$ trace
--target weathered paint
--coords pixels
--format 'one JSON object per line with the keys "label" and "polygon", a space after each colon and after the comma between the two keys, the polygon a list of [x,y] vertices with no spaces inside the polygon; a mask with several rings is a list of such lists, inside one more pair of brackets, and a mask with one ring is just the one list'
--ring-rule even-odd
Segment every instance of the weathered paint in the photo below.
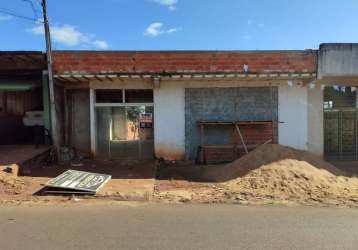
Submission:
{"label": "weathered paint", "polygon": [[82,155],[90,155],[90,114],[89,93],[88,89],[77,89],[75,90],[68,91],[68,103],[71,108],[70,112],[71,120],[70,118],[71,123],[70,146],[76,148],[76,151]]}
{"label": "weathered paint", "polygon": [[160,88],[154,88],[154,126],[155,148],[155,153],[156,157],[168,160],[183,160],[185,152],[185,136],[184,92],[184,88],[178,85],[161,83]]}
{"label": "weathered paint", "polygon": [[320,156],[323,156],[324,148],[324,130],[323,99],[323,92],[320,86],[315,86],[317,87],[308,90],[308,115],[307,119],[308,137],[308,142],[307,147],[308,151]]}
{"label": "weathered paint", "polygon": [[176,143],[170,144],[166,144],[156,143],[155,146],[155,154],[157,158],[162,158],[166,160],[184,160],[185,158],[185,151],[183,147],[182,146],[178,146]]}
{"label": "weathered paint", "polygon": [[279,85],[279,104],[278,108],[279,116],[279,127],[278,132],[279,144],[290,146],[298,149],[307,150],[308,137],[307,129],[308,125],[307,118],[308,118],[307,113],[308,109],[307,100],[307,87],[301,87],[296,85],[292,86],[284,85]]}
{"label": "weathered paint", "polygon": [[324,79],[330,79],[331,77],[335,77],[335,80],[343,79],[346,77],[358,77],[358,44],[350,44],[335,43],[331,44],[321,44],[318,54],[318,70],[317,72],[319,80]]}
{"label": "weathered paint", "polygon": [[[168,160],[185,160],[185,88],[216,88],[259,87],[280,86],[278,92],[278,120],[284,122],[279,124],[279,143],[301,149],[308,149],[317,154],[323,150],[323,142],[317,133],[313,136],[309,135],[308,129],[312,129],[310,133],[321,132],[318,127],[323,126],[323,121],[320,121],[319,116],[314,115],[315,110],[311,108],[321,103],[321,93],[319,87],[314,90],[308,89],[308,87],[291,87],[287,86],[287,81],[265,81],[249,82],[233,80],[212,80],[202,79],[200,80],[189,79],[185,80],[162,80],[158,86],[154,89],[154,133],[155,153],[156,157]],[[122,82],[120,88],[144,88],[154,86],[146,80],[136,80],[136,84],[130,80]],[[91,86],[95,88],[111,88],[117,84],[111,82],[99,82],[95,83],[91,82]],[[308,97],[310,102],[314,106],[308,106]],[[308,91],[317,91],[317,93],[308,93]],[[320,124],[311,124],[312,122],[318,123]]]}
{"label": "weathered paint", "polygon": [[89,91],[90,99],[90,136],[91,152],[91,156],[95,156],[96,150],[96,127],[95,118],[96,120],[95,111],[95,106],[94,108],[95,100],[95,93],[94,89],[90,89]]}

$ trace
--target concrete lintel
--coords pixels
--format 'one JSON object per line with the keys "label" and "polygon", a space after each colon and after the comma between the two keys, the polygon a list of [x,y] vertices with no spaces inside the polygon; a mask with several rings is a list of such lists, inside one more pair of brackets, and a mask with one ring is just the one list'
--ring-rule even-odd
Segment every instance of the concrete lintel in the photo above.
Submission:
{"label": "concrete lintel", "polygon": [[[113,81],[116,79],[122,79],[126,78],[135,79],[149,79],[155,77],[160,77],[164,79],[220,79],[224,78],[235,79],[243,79],[247,80],[260,78],[259,79],[275,80],[286,79],[300,79],[304,80],[307,79],[316,78],[316,73],[294,73],[284,72],[282,73],[247,73],[249,74],[241,73],[203,73],[201,74],[197,73],[175,74],[116,74],[110,73],[112,74],[65,74],[55,75],[55,78],[59,79],[63,81],[80,81],[94,79],[101,81],[105,80],[105,79]],[[358,78],[358,76],[352,77],[353,79]],[[351,78],[348,79],[351,80]]]}

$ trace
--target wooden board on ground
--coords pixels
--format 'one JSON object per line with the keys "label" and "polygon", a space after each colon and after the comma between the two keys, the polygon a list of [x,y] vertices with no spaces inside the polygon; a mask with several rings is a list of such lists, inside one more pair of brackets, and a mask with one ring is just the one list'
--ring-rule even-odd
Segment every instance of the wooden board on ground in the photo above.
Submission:
{"label": "wooden board on ground", "polygon": [[79,194],[87,194],[94,195],[111,179],[110,175],[87,172],[72,170],[68,170],[55,178],[50,180],[46,185],[46,190],[43,192],[50,193],[56,193]]}

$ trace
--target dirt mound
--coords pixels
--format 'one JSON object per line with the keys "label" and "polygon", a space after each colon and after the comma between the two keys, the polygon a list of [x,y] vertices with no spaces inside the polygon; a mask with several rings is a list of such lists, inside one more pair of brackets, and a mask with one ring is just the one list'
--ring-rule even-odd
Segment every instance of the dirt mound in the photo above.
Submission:
{"label": "dirt mound", "polygon": [[306,151],[299,150],[275,144],[267,144],[259,147],[253,151],[239,159],[231,163],[224,166],[208,166],[205,171],[204,178],[209,181],[213,181],[222,182],[245,176],[247,174],[252,171],[263,167],[264,166],[269,165],[272,167],[279,166],[283,169],[287,166],[288,170],[295,166],[301,166],[303,170],[308,165],[312,166],[316,169],[325,170],[337,176],[346,174],[329,163],[323,160],[319,157]]}
{"label": "dirt mound", "polygon": [[278,145],[263,145],[245,156],[221,168],[209,171],[210,176],[215,178],[216,181],[224,181],[223,185],[227,193],[231,197],[236,197],[236,199],[261,199],[284,200],[297,201],[303,203],[308,203],[311,201],[323,203],[337,203],[358,202],[358,178],[352,177],[347,177],[345,173],[322,159],[308,152]]}
{"label": "dirt mound", "polygon": [[270,198],[284,200],[292,200],[307,201],[312,200],[325,203],[328,201],[341,200],[349,200],[358,201],[358,179],[342,176],[338,176],[327,170],[318,168],[305,161],[301,161],[290,159],[285,159],[261,167],[250,172],[244,176],[227,182],[224,185],[232,192],[242,192],[242,194],[253,197]]}
{"label": "dirt mound", "polygon": [[185,200],[197,202],[212,202],[259,203],[285,203],[290,202],[302,204],[319,204],[353,206],[358,206],[358,178],[354,177],[347,177],[346,174],[327,162],[316,156],[308,152],[278,145],[263,145],[245,156],[229,164],[225,165],[209,166],[201,169],[205,173],[200,178],[207,181],[222,182],[220,183],[202,183],[201,188],[183,188],[181,189],[175,188],[157,191],[157,197],[170,200]]}
{"label": "dirt mound", "polygon": [[27,184],[26,182],[15,177],[10,174],[4,173],[0,171],[0,195],[15,195],[19,194],[26,188]]}

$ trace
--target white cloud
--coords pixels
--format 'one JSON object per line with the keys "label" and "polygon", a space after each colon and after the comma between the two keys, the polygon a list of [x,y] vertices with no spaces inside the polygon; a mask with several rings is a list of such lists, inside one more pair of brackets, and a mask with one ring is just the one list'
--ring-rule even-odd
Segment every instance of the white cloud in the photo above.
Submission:
{"label": "white cloud", "polygon": [[145,36],[150,36],[154,37],[159,35],[163,33],[162,26],[163,28],[163,23],[157,22],[153,23],[151,23],[146,29],[144,33]]}
{"label": "white cloud", "polygon": [[252,36],[250,35],[245,35],[244,34],[243,39],[247,40],[252,39]]}
{"label": "white cloud", "polygon": [[168,7],[168,9],[172,11],[176,9],[176,5],[178,2],[178,0],[153,0],[156,2],[160,4],[161,5]]}
{"label": "white cloud", "polygon": [[93,41],[93,46],[94,44],[97,48],[102,49],[108,49],[109,46],[107,42],[103,40],[97,40]]}
{"label": "white cloud", "polygon": [[37,25],[39,26],[33,27],[34,28],[27,30],[30,32],[36,35],[40,35],[44,34],[44,27],[41,25]]}
{"label": "white cloud", "polygon": [[[70,47],[80,46],[93,47],[101,49],[106,49],[109,47],[106,41],[100,40],[93,40],[93,36],[80,32],[75,26],[69,25],[65,25],[61,26],[53,26],[50,28],[51,32],[51,37],[54,42],[60,44]],[[44,35],[44,29],[42,25],[39,25],[27,30],[35,35]]]}
{"label": "white cloud", "polygon": [[0,21],[8,21],[12,19],[13,17],[9,15],[0,15]]}
{"label": "white cloud", "polygon": [[176,28],[173,28],[169,29],[165,32],[169,33],[173,33],[178,31],[178,29]]}
{"label": "white cloud", "polygon": [[151,23],[146,29],[144,33],[145,36],[155,37],[160,35],[163,34],[167,33],[168,34],[176,32],[180,29],[176,28],[172,28],[168,29],[167,30],[163,28],[164,24],[160,22],[153,22],[155,23]]}

